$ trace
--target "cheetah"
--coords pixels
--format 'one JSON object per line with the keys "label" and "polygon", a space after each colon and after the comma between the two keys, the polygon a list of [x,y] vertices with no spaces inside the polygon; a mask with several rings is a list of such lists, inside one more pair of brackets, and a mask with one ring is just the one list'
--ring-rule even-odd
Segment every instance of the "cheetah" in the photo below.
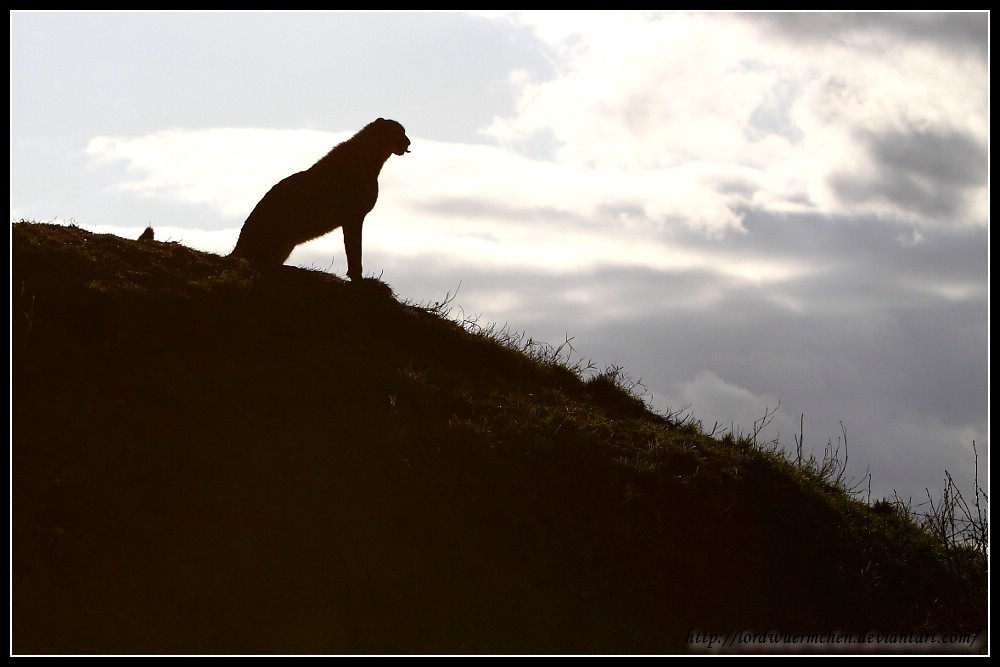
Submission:
{"label": "cheetah", "polygon": [[245,259],[252,266],[268,268],[281,266],[296,246],[342,227],[348,266],[348,277],[353,281],[362,279],[362,227],[365,217],[375,206],[378,196],[378,177],[383,166],[391,155],[402,155],[409,152],[410,141],[402,125],[396,121],[378,118],[349,139],[335,147],[309,169],[291,175],[274,185],[257,204],[245,222],[231,256]]}

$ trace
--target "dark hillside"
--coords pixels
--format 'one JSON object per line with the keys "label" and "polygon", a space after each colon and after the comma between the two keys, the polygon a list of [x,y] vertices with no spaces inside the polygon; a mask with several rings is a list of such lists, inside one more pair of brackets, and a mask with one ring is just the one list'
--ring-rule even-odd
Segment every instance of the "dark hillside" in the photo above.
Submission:
{"label": "dark hillside", "polygon": [[[383,283],[350,284],[328,274],[289,267],[262,276],[231,260],[172,244],[92,234],[76,228],[21,222],[12,226],[12,653],[670,653],[709,648],[688,641],[697,633],[867,631],[986,635],[985,571],[972,577],[901,512],[855,501],[840,488],[743,439],[710,439],[694,426],[651,413],[607,375],[586,381],[562,365],[469,331],[433,310],[399,303]],[[968,652],[966,645],[853,645],[851,650]],[[799,650],[788,643],[765,651]]]}

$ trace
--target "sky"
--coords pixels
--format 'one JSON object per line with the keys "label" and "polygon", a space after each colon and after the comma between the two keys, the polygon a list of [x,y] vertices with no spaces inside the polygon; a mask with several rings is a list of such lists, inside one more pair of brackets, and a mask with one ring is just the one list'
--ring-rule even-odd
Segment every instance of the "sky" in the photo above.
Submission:
{"label": "sky", "polygon": [[[400,121],[412,141],[411,153],[388,160],[380,177],[380,199],[365,223],[364,271],[385,280],[403,300],[427,304],[451,297],[452,316],[500,326],[557,346],[570,338],[569,361],[623,369],[655,410],[700,421],[706,431],[748,433],[768,414],[758,439],[821,456],[828,445],[847,453],[847,474],[874,500],[895,494],[917,506],[943,491],[946,470],[970,500],[977,448],[980,484],[988,491],[989,370],[989,13],[400,12],[16,12],[10,12],[10,219],[54,222],[134,238],[149,224],[160,239],[227,255],[252,207],[276,181],[305,168],[378,116]],[[340,230],[296,249],[287,264],[347,274]]]}

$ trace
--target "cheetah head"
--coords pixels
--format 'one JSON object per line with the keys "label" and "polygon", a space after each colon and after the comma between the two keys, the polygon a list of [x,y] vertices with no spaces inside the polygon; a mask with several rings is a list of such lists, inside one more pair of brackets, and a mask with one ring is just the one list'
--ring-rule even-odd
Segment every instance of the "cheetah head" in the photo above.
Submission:
{"label": "cheetah head", "polygon": [[410,140],[405,134],[405,130],[401,124],[393,120],[389,120],[382,118],[378,118],[371,126],[373,130],[384,144],[390,153],[398,155],[402,155],[409,152]]}

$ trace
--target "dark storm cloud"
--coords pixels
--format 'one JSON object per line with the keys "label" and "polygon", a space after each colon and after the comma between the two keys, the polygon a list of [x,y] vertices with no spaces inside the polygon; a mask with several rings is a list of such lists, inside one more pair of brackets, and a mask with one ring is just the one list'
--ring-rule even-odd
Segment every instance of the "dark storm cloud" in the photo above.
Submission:
{"label": "dark storm cloud", "polygon": [[935,180],[950,186],[965,187],[977,187],[985,184],[987,173],[987,147],[981,144],[972,136],[956,132],[937,133],[924,131],[911,133],[894,132],[880,133],[865,133],[864,138],[880,167],[897,171],[908,171],[916,176]]}
{"label": "dark storm cloud", "polygon": [[849,33],[879,31],[898,38],[935,44],[947,50],[969,54],[985,62],[988,56],[988,40],[989,16],[986,11],[974,12],[931,12],[909,13],[866,12],[748,13],[739,15],[771,29],[776,33],[794,41],[813,42],[820,40],[836,40]]}
{"label": "dark storm cloud", "polygon": [[[908,224],[869,217],[853,217],[804,214],[785,216],[750,210],[744,217],[744,227],[748,233],[727,238],[726,245],[737,253],[778,261],[798,259],[807,262],[814,272],[822,278],[828,274],[855,274],[882,283],[897,285],[908,292],[932,284],[946,285],[958,282],[984,286],[989,256],[985,244],[986,229],[954,229],[942,228],[926,231],[919,242],[912,242],[912,229]],[[803,279],[798,277],[792,284],[801,284]]]}
{"label": "dark storm cloud", "polygon": [[832,177],[830,183],[840,198],[853,203],[887,201],[919,215],[949,218],[961,214],[971,191],[986,186],[988,173],[988,147],[969,135],[953,131],[877,132],[864,131],[857,134],[877,172],[873,177],[840,172]]}

